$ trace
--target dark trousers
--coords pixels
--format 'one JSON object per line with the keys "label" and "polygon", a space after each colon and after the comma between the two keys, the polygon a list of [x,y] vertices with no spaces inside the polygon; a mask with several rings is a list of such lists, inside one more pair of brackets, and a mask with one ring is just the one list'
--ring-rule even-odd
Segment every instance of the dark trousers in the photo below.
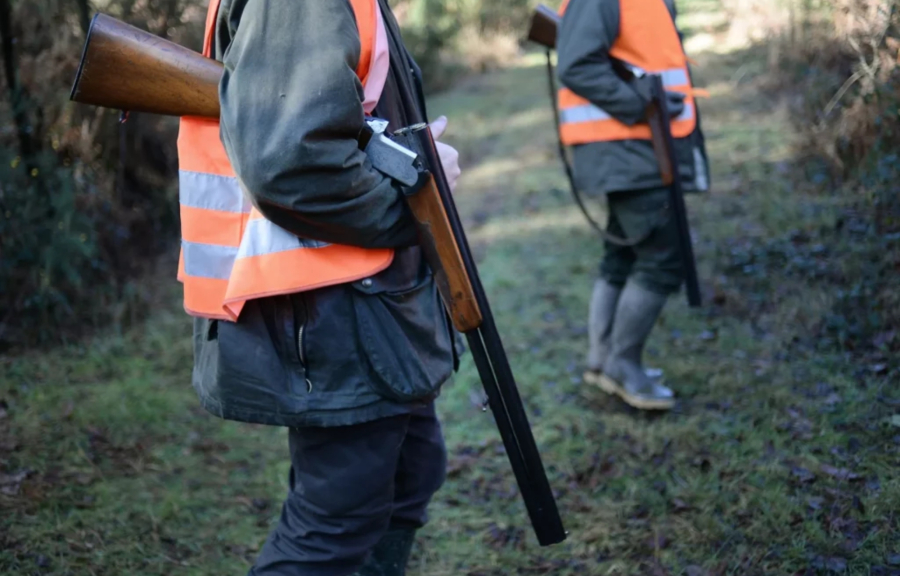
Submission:
{"label": "dark trousers", "polygon": [[607,231],[612,235],[630,240],[641,239],[635,246],[622,246],[606,241],[603,259],[600,268],[600,276],[612,285],[622,286],[629,278],[646,289],[660,294],[667,295],[678,291],[685,277],[679,245],[677,225],[669,207],[669,191],[663,187],[645,190],[608,193],[607,198],[609,217]]}
{"label": "dark trousers", "polygon": [[346,427],[292,429],[289,433],[291,460],[288,495],[283,507],[280,520],[264,546],[256,563],[250,572],[250,576],[348,576],[360,568],[370,551],[390,527],[421,528],[427,521],[426,508],[433,495],[443,483],[445,476],[446,454],[439,422],[433,404],[409,414]]}

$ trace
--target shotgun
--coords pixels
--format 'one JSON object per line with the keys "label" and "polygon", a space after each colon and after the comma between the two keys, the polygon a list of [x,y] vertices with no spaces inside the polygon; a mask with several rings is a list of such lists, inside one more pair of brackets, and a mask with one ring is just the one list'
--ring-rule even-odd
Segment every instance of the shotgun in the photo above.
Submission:
{"label": "shotgun", "polygon": [[[359,143],[379,170],[397,176],[415,220],[425,257],[433,270],[442,301],[456,329],[465,334],[539,544],[545,546],[565,541],[566,533],[511,370],[453,200],[428,124],[419,118],[414,125],[390,135],[385,133],[386,122],[370,119]],[[71,94],[71,101],[121,110],[177,116],[219,117],[218,85],[223,73],[223,65],[198,53],[138,29],[100,13],[92,21]],[[418,109],[408,87],[401,87],[401,97],[410,111]]]}
{"label": "shotgun", "polygon": [[[702,302],[681,180],[677,175],[677,160],[663,83],[660,75],[653,75],[652,99],[647,111],[646,120],[650,127],[653,148],[660,171],[662,182],[670,190],[670,204],[677,224],[680,248],[685,267],[685,285],[688,302],[691,307],[699,307]],[[527,39],[546,48],[548,73],[556,123],[558,132],[560,123],[552,63],[550,53],[556,46],[558,29],[561,21],[559,14],[545,5],[540,5],[534,10]],[[577,189],[565,147],[560,138],[559,143],[560,153],[573,194],[579,206],[594,228],[613,243],[626,245],[630,243],[608,235],[591,217]],[[618,75],[628,82],[635,76],[626,64],[616,59],[611,59],[614,68]]]}

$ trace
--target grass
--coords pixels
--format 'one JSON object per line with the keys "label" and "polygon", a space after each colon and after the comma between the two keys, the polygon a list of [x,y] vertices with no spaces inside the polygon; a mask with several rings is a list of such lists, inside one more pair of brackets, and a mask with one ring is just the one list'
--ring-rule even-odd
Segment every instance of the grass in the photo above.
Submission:
{"label": "grass", "polygon": [[[758,89],[764,62],[753,49],[731,52],[716,48],[697,55],[699,83],[714,95],[702,108],[714,174],[714,193],[688,199],[707,306],[691,312],[679,297],[668,306],[649,346],[650,361],[665,369],[681,400],[673,413],[653,417],[634,412],[581,383],[588,297],[602,248],[569,199],[557,160],[541,58],[527,55],[517,66],[471,80],[430,102],[431,112],[451,117],[448,139],[460,149],[466,172],[457,198],[570,536],[563,545],[542,550],[534,540],[491,418],[481,410],[481,387],[469,358],[439,401],[450,454],[450,477],[431,508],[432,523],[420,532],[410,576],[522,574],[840,574],[900,575],[900,484],[895,473],[900,462],[900,406],[895,363],[877,352],[848,349],[827,329],[848,289],[848,277],[865,272],[866,247],[832,232],[848,209],[846,200],[804,183],[802,169],[790,155],[792,136],[780,101]],[[174,281],[163,288],[173,296],[145,325],[121,335],[100,335],[82,344],[0,359],[0,574],[244,575],[278,513],[288,472],[284,430],[219,421],[200,410],[190,387],[190,323],[180,311]],[[706,20],[693,16],[699,35]]]}

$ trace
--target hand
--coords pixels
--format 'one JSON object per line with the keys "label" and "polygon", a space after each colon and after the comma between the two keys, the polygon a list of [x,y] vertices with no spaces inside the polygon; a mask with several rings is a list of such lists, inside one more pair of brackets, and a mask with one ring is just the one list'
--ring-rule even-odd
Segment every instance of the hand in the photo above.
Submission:
{"label": "hand", "polygon": [[459,155],[456,149],[448,145],[438,141],[445,131],[448,123],[446,116],[441,116],[430,124],[433,138],[435,142],[436,149],[439,155],[446,178],[451,191],[454,191],[461,172],[459,165]]}
{"label": "hand", "polygon": [[[682,92],[666,91],[666,106],[668,110],[670,118],[674,120],[683,113],[685,106],[685,96]],[[652,90],[653,78],[648,75],[633,79],[631,84],[633,88],[646,105],[649,105],[652,100]]]}
{"label": "hand", "polygon": [[674,120],[680,116],[685,109],[685,93],[666,91],[666,105],[668,109],[670,118]]}

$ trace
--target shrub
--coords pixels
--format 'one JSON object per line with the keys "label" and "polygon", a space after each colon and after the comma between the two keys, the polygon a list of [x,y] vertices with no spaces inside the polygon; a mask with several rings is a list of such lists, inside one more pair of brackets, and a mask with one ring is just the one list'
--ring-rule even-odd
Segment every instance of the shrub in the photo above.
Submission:
{"label": "shrub", "polygon": [[[174,186],[176,162],[174,155],[175,123],[169,119],[135,116],[122,126],[116,113],[72,104],[67,99],[91,13],[87,1],[37,0],[0,0],[0,34],[3,71],[0,81],[0,199],[0,348],[51,342],[111,320],[123,319],[123,301],[135,311],[142,309],[140,298],[129,300],[126,295],[140,294],[133,280],[148,271],[155,260],[177,237],[177,204]],[[101,10],[161,35],[174,35],[178,41],[198,46],[204,10],[176,0],[138,4],[130,0],[111,0]]]}

